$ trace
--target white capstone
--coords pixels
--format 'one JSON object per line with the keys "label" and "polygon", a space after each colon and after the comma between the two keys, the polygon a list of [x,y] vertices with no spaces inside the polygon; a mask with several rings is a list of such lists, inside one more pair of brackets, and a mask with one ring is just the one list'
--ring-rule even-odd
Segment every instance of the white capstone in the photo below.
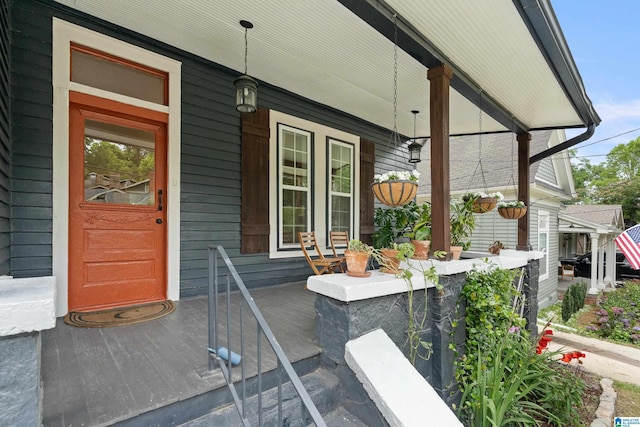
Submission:
{"label": "white capstone", "polygon": [[431,386],[412,365],[383,330],[378,329],[348,342],[345,347],[345,359],[348,365],[353,371],[390,426],[423,426],[427,425],[452,427],[464,426]]}
{"label": "white capstone", "polygon": [[[409,284],[403,279],[387,273],[383,273],[374,269],[368,277],[352,277],[347,274],[341,273],[310,276],[307,280],[307,288],[317,293],[340,301],[347,302],[362,300],[406,292]],[[500,256],[485,257],[445,262],[434,260],[410,260],[408,264],[404,262],[400,265],[400,269],[409,270],[414,274],[411,281],[412,289],[417,290],[434,287],[435,283],[425,279],[424,272],[428,270],[433,266],[437,275],[446,276],[467,272],[475,269],[484,270],[496,267],[510,269],[518,268],[526,265],[531,259],[537,259],[541,252],[529,251],[502,250]]]}
{"label": "white capstone", "polygon": [[56,318],[55,313],[55,277],[51,276],[44,277],[24,278],[3,278],[0,282],[0,336],[9,336],[27,332],[39,331],[55,327]]}

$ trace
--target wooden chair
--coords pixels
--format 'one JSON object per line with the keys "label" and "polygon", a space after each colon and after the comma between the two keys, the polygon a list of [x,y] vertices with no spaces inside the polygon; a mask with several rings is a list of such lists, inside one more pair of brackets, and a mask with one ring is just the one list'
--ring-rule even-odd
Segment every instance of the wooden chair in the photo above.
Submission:
{"label": "wooden chair", "polygon": [[[334,273],[334,270],[338,268],[342,269],[341,264],[345,261],[344,257],[337,257],[325,258],[317,244],[315,233],[313,232],[299,232],[298,236],[301,248],[309,264],[316,275],[320,275],[326,273]],[[312,258],[309,254],[309,250],[313,249],[317,252],[318,258]]]}
{"label": "wooden chair", "polygon": [[[341,258],[345,259],[343,255],[339,255],[337,251],[339,249],[347,249],[349,241],[349,236],[348,231],[330,231],[330,242],[333,253],[335,258]],[[347,271],[341,262],[340,268],[343,273]]]}
{"label": "wooden chair", "polygon": [[566,264],[562,264],[561,267],[561,276],[564,280],[565,276],[569,277],[570,276],[572,281],[574,279],[575,275],[575,269],[573,265]]}

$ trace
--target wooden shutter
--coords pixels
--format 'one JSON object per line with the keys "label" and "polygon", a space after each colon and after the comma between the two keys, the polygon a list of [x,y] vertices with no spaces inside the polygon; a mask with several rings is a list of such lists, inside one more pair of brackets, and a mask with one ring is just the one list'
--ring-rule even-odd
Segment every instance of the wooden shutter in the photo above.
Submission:
{"label": "wooden shutter", "polygon": [[375,143],[361,139],[360,142],[360,240],[368,244],[372,244],[372,235],[375,231],[374,224],[374,196],[371,187],[374,175],[375,157]]}
{"label": "wooden shutter", "polygon": [[259,107],[255,113],[242,113],[242,183],[241,250],[242,254],[267,253],[269,249],[269,142],[270,135],[269,122],[269,109]]}

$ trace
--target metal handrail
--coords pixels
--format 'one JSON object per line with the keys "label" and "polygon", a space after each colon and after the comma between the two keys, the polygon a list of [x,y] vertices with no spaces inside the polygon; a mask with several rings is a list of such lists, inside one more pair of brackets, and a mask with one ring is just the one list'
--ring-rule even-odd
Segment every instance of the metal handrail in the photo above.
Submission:
{"label": "metal handrail", "polygon": [[[278,381],[278,425],[283,425],[282,396],[282,370],[283,370],[299,396],[302,403],[301,408],[301,418],[306,421],[310,417],[317,427],[327,427],[323,419],[267,323],[247,289],[223,247],[219,245],[210,245],[208,249],[209,273],[208,294],[209,334],[208,338],[209,370],[214,369],[216,362],[220,368],[224,376],[239,414],[244,426],[252,426],[247,418],[246,387],[244,329],[244,304],[248,306],[256,320],[257,334],[257,375],[258,425],[263,426],[262,411],[262,337],[263,333],[277,358],[277,365],[276,370]],[[220,355],[221,351],[218,345],[218,277],[218,254],[222,258],[238,289],[243,297],[240,304],[240,348],[241,382],[242,387],[240,396],[232,379],[231,371],[233,355],[231,341],[231,283],[228,273],[226,277],[227,331],[227,354],[226,360]]]}

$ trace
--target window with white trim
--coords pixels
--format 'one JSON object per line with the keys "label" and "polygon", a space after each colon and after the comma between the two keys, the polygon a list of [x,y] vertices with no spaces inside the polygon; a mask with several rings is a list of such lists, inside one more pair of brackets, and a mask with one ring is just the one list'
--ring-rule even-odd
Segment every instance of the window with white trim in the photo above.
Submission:
{"label": "window with white trim", "polygon": [[549,277],[549,212],[543,211],[538,211],[538,250],[544,252],[544,257],[539,260],[539,279],[543,280]]}
{"label": "window with white trim", "polygon": [[329,229],[332,231],[351,231],[353,228],[353,219],[354,179],[353,175],[354,149],[353,145],[345,143],[340,141],[329,139],[329,168],[328,175],[330,180],[329,193]]}
{"label": "window with white trim", "polygon": [[326,253],[330,253],[328,239],[329,231],[348,230],[351,237],[358,237],[360,203],[359,198],[359,175],[360,137],[270,109],[270,175],[269,188],[270,200],[269,219],[270,229],[269,250],[271,258],[294,257],[302,255],[298,240],[298,231],[314,231],[319,245]]}
{"label": "window with white trim", "polygon": [[298,232],[310,230],[311,224],[312,191],[310,178],[311,174],[311,163],[312,133],[284,125],[279,123],[278,128],[279,201],[279,248],[294,247],[298,245]]}

